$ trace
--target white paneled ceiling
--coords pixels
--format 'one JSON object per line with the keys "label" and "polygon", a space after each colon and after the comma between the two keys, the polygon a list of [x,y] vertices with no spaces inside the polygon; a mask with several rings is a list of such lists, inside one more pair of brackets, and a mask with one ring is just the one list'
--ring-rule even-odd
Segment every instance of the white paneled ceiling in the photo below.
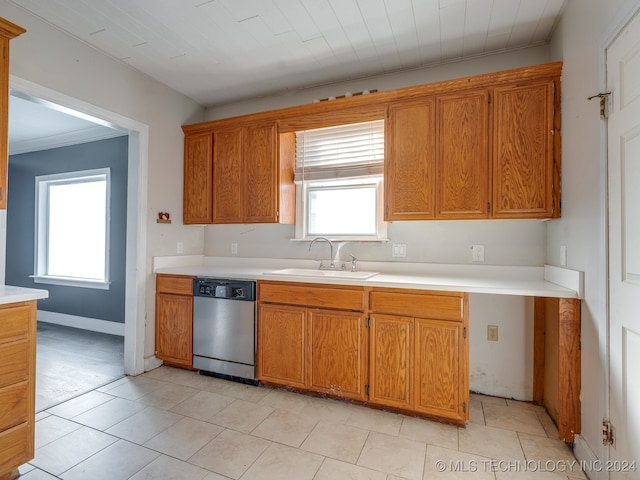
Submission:
{"label": "white paneled ceiling", "polygon": [[17,5],[113,57],[145,73],[206,106],[213,106],[288,92],[350,79],[436,64],[457,59],[541,44],[548,41],[566,0],[45,0],[9,0]]}

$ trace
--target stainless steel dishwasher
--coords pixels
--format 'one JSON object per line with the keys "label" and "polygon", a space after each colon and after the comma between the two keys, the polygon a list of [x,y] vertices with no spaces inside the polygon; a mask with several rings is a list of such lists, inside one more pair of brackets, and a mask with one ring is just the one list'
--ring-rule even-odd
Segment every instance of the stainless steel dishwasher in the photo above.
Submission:
{"label": "stainless steel dishwasher", "polygon": [[258,384],[255,377],[256,323],[256,285],[254,281],[213,278],[194,278],[193,343],[193,366],[205,374],[210,374],[246,383]]}

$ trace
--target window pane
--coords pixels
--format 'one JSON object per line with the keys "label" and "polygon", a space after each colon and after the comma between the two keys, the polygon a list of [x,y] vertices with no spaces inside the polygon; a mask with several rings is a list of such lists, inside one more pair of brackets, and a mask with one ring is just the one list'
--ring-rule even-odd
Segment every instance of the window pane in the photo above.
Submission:
{"label": "window pane", "polygon": [[97,181],[88,181],[77,183],[50,184],[48,189],[49,199],[48,263],[47,274],[53,276],[70,277],[105,280],[106,230],[106,189],[107,183],[105,179]]}
{"label": "window pane", "polygon": [[310,188],[308,196],[308,235],[376,235],[376,213],[377,195],[375,186],[368,185],[356,187],[314,189]]}

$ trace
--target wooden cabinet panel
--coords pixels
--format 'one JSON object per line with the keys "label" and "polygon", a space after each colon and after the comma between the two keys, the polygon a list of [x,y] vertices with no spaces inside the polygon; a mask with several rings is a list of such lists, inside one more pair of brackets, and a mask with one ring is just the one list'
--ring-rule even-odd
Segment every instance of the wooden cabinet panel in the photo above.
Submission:
{"label": "wooden cabinet panel", "polygon": [[423,413],[465,422],[467,418],[466,394],[464,397],[462,389],[466,383],[461,378],[466,370],[462,368],[461,358],[464,361],[463,325],[451,322],[417,318],[415,322],[416,360],[415,377],[416,393],[415,410]]}
{"label": "wooden cabinet panel", "polygon": [[380,315],[372,315],[370,319],[370,389],[369,398],[372,403],[413,410],[413,378],[412,378],[414,359],[413,318],[396,316]]}
{"label": "wooden cabinet panel", "polygon": [[345,398],[366,399],[365,386],[367,379],[367,341],[364,314],[323,309],[312,309],[308,311],[309,323],[309,387],[313,390],[327,393]]}
{"label": "wooden cabinet panel", "polygon": [[299,307],[268,305],[259,305],[258,314],[258,378],[263,381],[303,388],[307,387],[306,350],[306,309]]}
{"label": "wooden cabinet panel", "polygon": [[360,311],[364,309],[365,296],[363,287],[353,286],[333,286],[314,284],[282,282],[264,282],[259,282],[258,291],[258,301],[296,305],[308,307],[321,307],[337,309]]}
{"label": "wooden cabinet panel", "polygon": [[243,210],[242,197],[242,178],[241,174],[242,164],[242,130],[239,128],[213,132],[213,138],[213,223],[241,223]]}
{"label": "wooden cabinet panel", "polygon": [[29,371],[28,367],[31,360],[30,355],[29,339],[25,336],[23,339],[5,343],[0,343],[0,358],[3,360],[0,363],[0,387],[4,387],[19,382],[23,382],[29,378]]}
{"label": "wooden cabinet panel", "polygon": [[0,476],[17,468],[26,463],[33,458],[34,452],[33,429],[33,420],[22,424],[8,430],[0,432]]}
{"label": "wooden cabinet panel", "polygon": [[193,277],[189,276],[175,275],[167,275],[163,274],[156,277],[156,292],[169,293],[191,296],[193,293]]}
{"label": "wooden cabinet panel", "polygon": [[27,409],[29,390],[28,382],[25,381],[0,389],[0,431],[2,431],[28,421],[29,418]]}
{"label": "wooden cabinet panel", "polygon": [[483,90],[437,97],[437,129],[436,138],[437,146],[436,179],[435,183],[436,195],[436,218],[488,218],[489,194],[489,98],[488,90]]}
{"label": "wooden cabinet panel", "polygon": [[243,221],[246,223],[277,222],[279,181],[278,176],[278,157],[276,129],[274,123],[266,126],[244,127],[243,132],[243,156],[244,202]]}
{"label": "wooden cabinet panel", "polygon": [[414,316],[460,321],[464,320],[464,311],[465,299],[464,294],[458,293],[444,294],[440,292],[436,294],[432,293],[413,291],[404,291],[396,289],[376,289],[370,293],[370,311],[408,316]]}
{"label": "wooden cabinet panel", "polygon": [[554,187],[554,79],[516,84],[494,88],[493,178],[493,216],[499,218],[531,218],[550,217],[555,214]]}
{"label": "wooden cabinet panel", "polygon": [[435,189],[435,163],[436,157],[435,130],[435,102],[432,97],[411,101],[398,102],[390,105],[385,128],[385,220],[414,220],[434,217]]}
{"label": "wooden cabinet panel", "polygon": [[212,204],[213,172],[213,135],[209,132],[186,135],[184,141],[184,175],[183,198],[183,224],[200,224],[211,223],[213,219]]}
{"label": "wooden cabinet panel", "polygon": [[160,359],[169,363],[188,367],[192,367],[193,345],[193,296],[160,293],[156,293],[156,356]]}

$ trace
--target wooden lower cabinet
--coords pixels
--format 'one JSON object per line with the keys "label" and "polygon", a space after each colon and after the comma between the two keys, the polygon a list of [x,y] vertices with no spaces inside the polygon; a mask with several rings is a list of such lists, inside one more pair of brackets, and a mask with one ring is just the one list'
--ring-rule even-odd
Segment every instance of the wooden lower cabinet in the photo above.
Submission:
{"label": "wooden lower cabinet", "polygon": [[193,277],[186,276],[158,275],[156,279],[156,304],[155,327],[155,356],[168,364],[190,368],[193,364]]}
{"label": "wooden lower cabinet", "polygon": [[35,393],[36,329],[36,301],[28,301],[0,306],[0,384],[0,479],[17,478],[17,468],[32,459],[34,455]]}
{"label": "wooden lower cabinet", "polygon": [[307,311],[308,320],[309,388],[315,391],[322,392],[341,397],[362,400],[366,399],[365,389],[367,382],[367,336],[365,324],[365,315],[361,312],[348,312],[325,309],[311,309]]}
{"label": "wooden lower cabinet", "polygon": [[258,377],[261,381],[397,409],[462,424],[469,419],[468,340],[468,294],[452,292],[432,292],[403,289],[322,286],[281,282],[258,282]]}
{"label": "wooden lower cabinet", "polygon": [[377,404],[406,409],[413,409],[413,380],[411,376],[413,370],[411,366],[414,362],[414,323],[412,318],[373,314],[370,319],[370,384],[369,397],[370,401]]}
{"label": "wooden lower cabinet", "polygon": [[301,388],[307,388],[306,361],[306,309],[302,307],[266,304],[260,304],[258,310],[258,378],[263,381]]}

